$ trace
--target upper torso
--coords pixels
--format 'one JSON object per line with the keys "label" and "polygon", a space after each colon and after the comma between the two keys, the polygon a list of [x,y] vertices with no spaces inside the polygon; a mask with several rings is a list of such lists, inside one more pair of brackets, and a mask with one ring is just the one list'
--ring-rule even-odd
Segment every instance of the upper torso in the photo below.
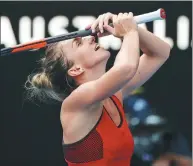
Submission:
{"label": "upper torso", "polygon": [[[116,96],[112,96],[108,101],[104,103],[103,109],[99,112],[95,116],[88,119],[88,122],[84,118],[79,130],[75,130],[74,136],[81,135],[77,140],[69,143],[68,141],[64,143],[63,147],[64,149],[64,159],[68,162],[69,166],[77,165],[84,166],[115,166],[113,165],[129,166],[131,157],[133,152],[134,144],[129,128],[124,115],[124,111],[122,105],[120,101]],[[72,122],[76,120],[81,120],[72,117]],[[68,132],[64,131],[64,142],[65,140],[65,136]],[[69,133],[73,138],[73,134],[69,132]],[[61,120],[62,123],[62,117]]]}

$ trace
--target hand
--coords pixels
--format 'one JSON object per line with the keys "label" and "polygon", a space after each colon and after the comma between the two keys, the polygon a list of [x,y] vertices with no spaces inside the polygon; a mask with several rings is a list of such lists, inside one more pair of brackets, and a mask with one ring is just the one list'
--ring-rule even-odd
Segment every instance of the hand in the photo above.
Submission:
{"label": "hand", "polygon": [[97,34],[99,38],[100,37],[110,35],[111,33],[107,31],[103,31],[105,30],[104,27],[104,26],[108,26],[110,20],[112,23],[113,17],[114,16],[116,15],[114,14],[113,14],[109,12],[104,14],[103,14],[98,17],[92,24],[87,26],[85,29],[92,29],[92,31],[93,33],[98,32]]}
{"label": "hand", "polygon": [[119,13],[118,16],[114,16],[113,19],[113,24],[114,28],[110,26],[109,25],[105,26],[105,29],[116,37],[121,37],[119,38],[123,37],[131,31],[136,31],[137,29],[137,25],[133,17],[133,13],[130,12],[129,14],[127,13]]}
{"label": "hand", "polygon": [[[99,28],[100,33],[98,33],[98,35],[99,37],[104,36],[111,34],[112,34],[116,37],[122,38],[124,36],[130,31],[132,30],[136,30],[137,29],[137,25],[133,17],[133,13],[120,13],[117,15],[111,13],[108,13],[101,15],[94,21],[92,25],[89,26],[85,29],[89,29],[91,28],[93,33],[96,32],[96,29]],[[110,19],[113,23],[114,28],[108,25]],[[108,33],[104,33],[104,28],[107,32]]]}

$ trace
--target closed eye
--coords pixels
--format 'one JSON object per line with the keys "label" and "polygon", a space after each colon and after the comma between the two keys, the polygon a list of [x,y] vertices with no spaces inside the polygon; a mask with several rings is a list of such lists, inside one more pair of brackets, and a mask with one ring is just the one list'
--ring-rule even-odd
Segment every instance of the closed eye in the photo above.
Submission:
{"label": "closed eye", "polygon": [[76,46],[80,46],[82,43],[82,39],[80,38],[75,38],[74,40],[73,38],[72,44],[72,48],[75,43]]}

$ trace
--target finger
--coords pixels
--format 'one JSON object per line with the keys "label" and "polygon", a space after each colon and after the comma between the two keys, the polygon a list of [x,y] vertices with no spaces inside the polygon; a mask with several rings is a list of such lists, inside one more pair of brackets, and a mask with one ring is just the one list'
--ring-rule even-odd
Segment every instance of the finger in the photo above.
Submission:
{"label": "finger", "polygon": [[103,29],[104,19],[105,15],[101,15],[101,17],[99,17],[99,24],[98,25],[100,26],[98,26],[101,33],[105,32],[104,31]]}
{"label": "finger", "polygon": [[124,13],[123,15],[124,17],[128,17],[129,14],[128,13]]}
{"label": "finger", "polygon": [[98,37],[102,37],[107,36],[112,34],[108,32],[100,33],[100,31],[97,35]]}
{"label": "finger", "polygon": [[104,19],[104,25],[107,26],[109,24],[109,20],[112,20],[113,16],[113,14],[111,13],[107,13],[107,14]]}
{"label": "finger", "polygon": [[[118,27],[119,24],[118,15],[114,15],[116,16],[113,16],[113,22],[114,32],[115,32]],[[113,34],[114,34],[115,33],[113,33]]]}
{"label": "finger", "polygon": [[118,19],[122,18],[123,14],[124,13],[119,13],[118,15]]}
{"label": "finger", "polygon": [[119,13],[117,19],[117,24],[120,24],[120,22],[123,16],[123,13]]}
{"label": "finger", "polygon": [[113,25],[115,25],[117,21],[118,16],[117,15],[113,15],[112,22],[113,20]]}
{"label": "finger", "polygon": [[113,34],[114,32],[114,28],[108,25],[104,25],[105,30],[110,33]]}
{"label": "finger", "polygon": [[93,22],[91,26],[92,32],[93,33],[95,33],[96,29],[96,27],[97,27],[99,22],[99,18]]}
{"label": "finger", "polygon": [[130,11],[128,16],[130,17],[133,17],[133,13],[131,12]]}

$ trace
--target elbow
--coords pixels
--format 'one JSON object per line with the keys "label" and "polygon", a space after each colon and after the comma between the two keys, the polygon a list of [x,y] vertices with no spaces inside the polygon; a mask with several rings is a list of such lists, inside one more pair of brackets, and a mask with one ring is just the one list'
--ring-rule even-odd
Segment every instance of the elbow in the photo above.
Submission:
{"label": "elbow", "polygon": [[164,45],[163,45],[159,48],[160,49],[155,52],[151,53],[149,53],[150,56],[150,54],[154,56],[157,56],[164,60],[164,61],[168,59],[170,55],[171,49],[170,45],[168,43],[164,43]]}
{"label": "elbow", "polygon": [[138,63],[134,65],[130,65],[130,67],[128,73],[128,80],[132,79],[135,75],[137,71],[139,63]]}
{"label": "elbow", "polygon": [[165,51],[165,55],[167,59],[170,55],[171,50],[171,46],[168,44],[166,44]]}
{"label": "elbow", "polygon": [[167,60],[169,58],[171,50],[171,46],[167,43],[165,43],[165,45],[163,49],[161,51],[161,56],[165,58]]}

